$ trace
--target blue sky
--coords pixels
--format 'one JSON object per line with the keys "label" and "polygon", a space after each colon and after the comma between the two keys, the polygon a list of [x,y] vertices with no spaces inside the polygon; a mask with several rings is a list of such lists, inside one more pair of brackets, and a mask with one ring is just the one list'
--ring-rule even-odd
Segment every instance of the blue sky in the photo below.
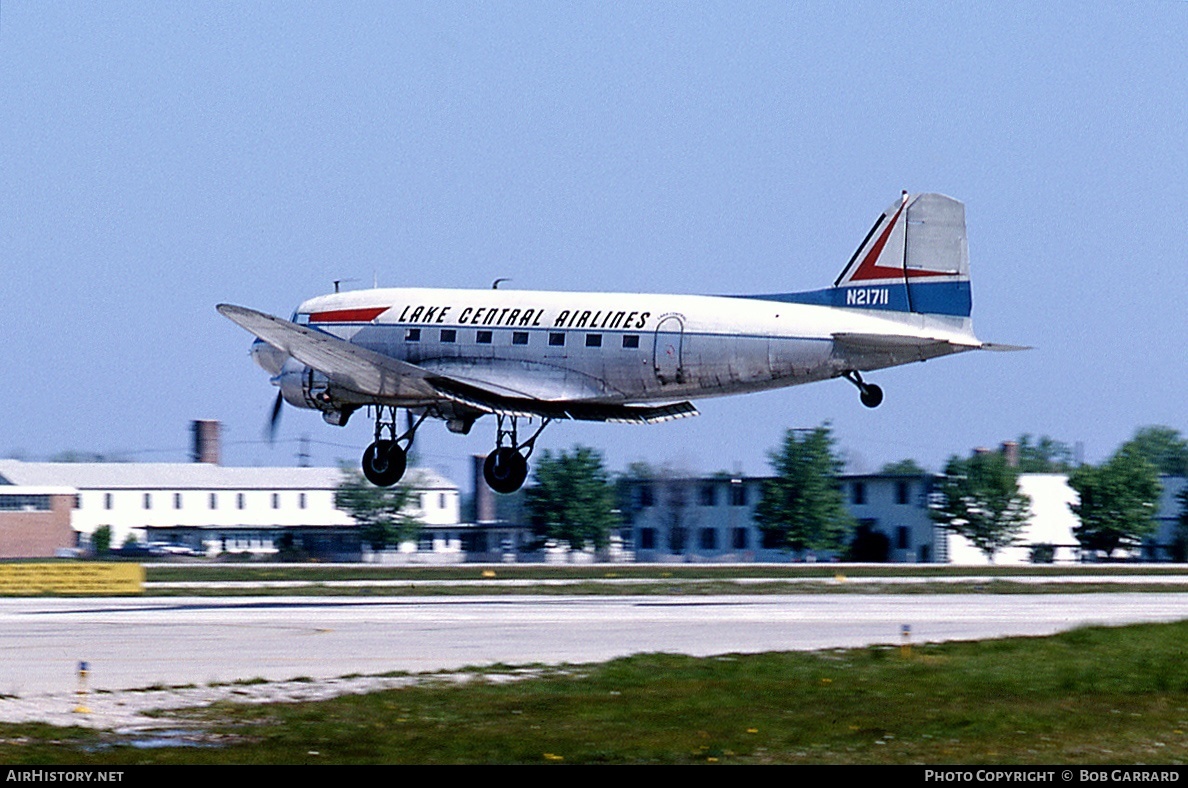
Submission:
{"label": "blue sky", "polygon": [[[966,202],[977,332],[983,339],[1036,346],[1025,354],[968,354],[873,374],[888,396],[882,408],[868,412],[845,381],[698,403],[701,417],[652,427],[555,423],[541,447],[596,446],[615,470],[636,459],[692,470],[762,472],[784,429],[830,422],[855,471],[907,457],[938,468],[947,456],[1029,432],[1083,445],[1086,460],[1101,461],[1143,424],[1165,424],[1187,432],[1185,212],[1188,207],[1188,4],[1184,3],[391,3],[35,3],[10,0],[0,7],[0,336],[8,405],[0,422],[0,453],[40,459],[67,450],[118,453],[137,460],[185,460],[190,418],[220,418],[231,464],[291,464],[304,434],[316,464],[356,458],[371,437],[364,418],[334,429],[313,413],[288,409],[275,448],[260,442],[274,390],[246,356],[250,337],[213,310],[223,300],[285,315],[303,298],[331,290],[331,283],[487,288],[496,276],[521,289],[736,293],[816,288],[832,281],[879,212],[903,190],[944,192]],[[495,426],[482,421],[463,439],[432,422],[417,437],[421,459],[466,482],[466,456],[491,450]]]}

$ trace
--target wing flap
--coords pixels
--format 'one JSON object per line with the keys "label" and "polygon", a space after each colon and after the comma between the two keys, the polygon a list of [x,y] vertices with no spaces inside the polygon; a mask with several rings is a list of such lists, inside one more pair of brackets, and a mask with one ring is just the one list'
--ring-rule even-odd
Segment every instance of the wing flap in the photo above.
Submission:
{"label": "wing flap", "polygon": [[435,376],[426,380],[442,397],[484,412],[505,416],[538,417],[619,423],[650,424],[699,415],[696,407],[688,401],[656,406],[646,406],[570,401],[550,401],[508,396],[451,378]]}

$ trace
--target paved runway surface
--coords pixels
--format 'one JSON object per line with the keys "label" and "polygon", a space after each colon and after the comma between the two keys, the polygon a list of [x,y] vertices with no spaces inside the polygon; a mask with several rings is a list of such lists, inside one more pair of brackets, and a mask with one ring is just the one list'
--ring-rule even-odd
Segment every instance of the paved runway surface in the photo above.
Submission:
{"label": "paved runway surface", "polygon": [[913,641],[1047,634],[1081,625],[1188,619],[1188,594],[1158,593],[1022,595],[795,595],[675,597],[638,597],[288,598],[9,599],[0,601],[0,694],[19,695],[70,690],[79,660],[90,662],[92,689],[112,689],[250,679],[327,678],[349,674],[454,669],[468,665],[593,662],[633,653],[663,651],[699,655],[776,650],[800,650],[900,642],[900,625],[910,625]]}

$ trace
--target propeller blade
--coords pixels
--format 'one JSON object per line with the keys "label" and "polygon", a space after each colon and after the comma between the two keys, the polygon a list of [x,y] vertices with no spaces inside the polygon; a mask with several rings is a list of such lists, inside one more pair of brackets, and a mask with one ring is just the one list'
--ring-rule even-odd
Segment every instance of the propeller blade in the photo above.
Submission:
{"label": "propeller blade", "polygon": [[282,393],[279,392],[272,408],[270,418],[266,430],[267,439],[270,444],[274,442],[276,433],[279,425],[284,402]]}

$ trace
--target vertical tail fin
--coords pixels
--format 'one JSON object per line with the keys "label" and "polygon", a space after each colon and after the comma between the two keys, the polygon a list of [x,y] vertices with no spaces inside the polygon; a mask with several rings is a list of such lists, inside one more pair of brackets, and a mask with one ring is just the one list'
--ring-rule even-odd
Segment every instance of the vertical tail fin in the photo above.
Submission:
{"label": "vertical tail fin", "polygon": [[838,306],[969,317],[972,305],[963,202],[938,194],[908,195],[905,191],[879,218],[833,285],[833,305]]}

